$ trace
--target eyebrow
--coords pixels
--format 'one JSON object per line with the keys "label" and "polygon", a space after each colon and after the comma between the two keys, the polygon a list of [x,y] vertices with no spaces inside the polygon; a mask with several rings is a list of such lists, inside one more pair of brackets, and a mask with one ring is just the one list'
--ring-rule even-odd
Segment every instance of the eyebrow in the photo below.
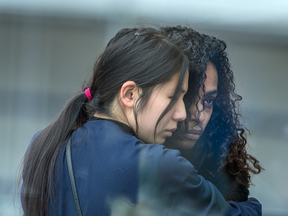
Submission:
{"label": "eyebrow", "polygon": [[205,95],[203,96],[210,96],[218,93],[218,90],[211,90],[213,91],[205,92]]}

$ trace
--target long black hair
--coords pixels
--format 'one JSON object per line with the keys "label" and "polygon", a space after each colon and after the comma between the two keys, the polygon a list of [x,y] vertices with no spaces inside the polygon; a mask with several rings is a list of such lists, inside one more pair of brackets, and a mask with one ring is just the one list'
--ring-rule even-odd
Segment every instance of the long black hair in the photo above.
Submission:
{"label": "long black hair", "polygon": [[[55,163],[59,151],[63,146],[64,142],[72,133],[77,128],[83,126],[96,111],[114,118],[113,114],[110,110],[110,106],[117,96],[124,82],[131,80],[135,82],[138,87],[142,89],[140,97],[134,108],[134,113],[137,129],[137,115],[145,106],[154,88],[158,84],[168,82],[176,73],[180,73],[178,84],[176,88],[175,93],[170,103],[160,116],[155,127],[155,132],[158,123],[162,118],[176,102],[180,95],[188,66],[188,60],[183,52],[179,42],[165,37],[155,27],[142,27],[140,28],[125,28],[119,31],[109,42],[107,46],[96,62],[94,68],[92,78],[84,85],[82,90],[68,101],[58,118],[39,133],[33,140],[28,149],[24,158],[22,176],[23,180],[22,195],[21,201],[25,214],[30,216],[35,215],[47,215],[47,208],[49,200],[53,199],[52,189],[53,175]],[[90,102],[83,91],[89,87],[93,97]]]}
{"label": "long black hair", "polygon": [[[187,131],[188,125],[191,114],[189,110],[196,96],[200,102],[200,89],[205,93],[204,83],[206,78],[205,70],[206,71],[208,62],[212,62],[215,66],[218,74],[218,94],[214,101],[213,112],[209,122],[206,127],[204,132],[193,148],[205,149],[207,153],[206,157],[202,165],[198,171],[213,182],[218,175],[225,169],[241,186],[248,188],[251,183],[251,173],[258,174],[263,168],[259,165],[259,161],[254,157],[247,153],[246,147],[247,145],[246,133],[249,132],[240,122],[241,115],[239,111],[239,102],[243,98],[235,92],[234,76],[230,66],[226,51],[226,43],[218,38],[197,32],[191,28],[179,26],[171,27],[167,27],[162,27],[162,33],[170,38],[176,38],[181,40],[185,47],[185,52],[189,60],[189,88],[187,93],[184,98],[187,113],[187,117],[184,123]],[[175,134],[176,139],[181,139],[181,130],[177,130]],[[202,110],[198,110],[199,114]]]}

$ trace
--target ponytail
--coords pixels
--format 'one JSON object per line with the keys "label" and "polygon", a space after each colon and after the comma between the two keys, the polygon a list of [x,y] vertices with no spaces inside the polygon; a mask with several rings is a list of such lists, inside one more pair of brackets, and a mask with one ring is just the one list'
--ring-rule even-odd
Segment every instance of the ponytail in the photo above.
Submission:
{"label": "ponytail", "polygon": [[52,192],[51,187],[53,179],[53,173],[57,156],[63,144],[68,137],[71,136],[72,132],[75,128],[79,127],[86,123],[89,117],[86,111],[86,103],[89,101],[83,92],[76,95],[68,101],[58,118],[39,133],[34,139],[29,147],[25,156],[22,175],[23,175],[23,188],[22,203],[25,214],[30,216],[43,215],[47,215],[47,209],[48,201],[47,197],[52,197]]}

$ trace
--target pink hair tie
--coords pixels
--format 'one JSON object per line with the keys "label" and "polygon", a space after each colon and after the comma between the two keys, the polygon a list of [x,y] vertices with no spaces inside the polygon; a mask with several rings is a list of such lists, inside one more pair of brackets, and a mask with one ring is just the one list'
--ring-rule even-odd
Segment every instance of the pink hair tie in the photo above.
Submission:
{"label": "pink hair tie", "polygon": [[91,101],[92,100],[92,96],[90,90],[90,88],[87,88],[85,91],[86,97],[89,98],[87,99]]}

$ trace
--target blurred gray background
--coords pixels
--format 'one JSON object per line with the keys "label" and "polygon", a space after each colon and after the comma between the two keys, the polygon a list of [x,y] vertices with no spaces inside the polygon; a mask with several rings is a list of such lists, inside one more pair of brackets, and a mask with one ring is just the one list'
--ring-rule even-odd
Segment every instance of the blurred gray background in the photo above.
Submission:
{"label": "blurred gray background", "polygon": [[256,0],[252,1],[204,0],[199,1],[187,0],[93,0],[71,1],[65,0],[0,0],[0,163],[0,216],[21,215],[18,192],[14,193],[19,165],[31,138],[36,132],[49,124],[58,114],[72,93],[79,89],[92,70],[95,59],[108,41],[119,29],[141,24],[164,25],[182,24],[193,28],[201,32],[219,37],[226,41],[228,46],[227,50],[236,79],[237,92],[243,96],[242,111],[245,117],[244,124],[253,132],[248,139],[250,145],[249,152],[260,160],[261,164],[266,170],[261,174],[253,177],[254,186],[250,186],[251,195],[260,200],[263,206],[263,215],[288,215],[288,188],[287,183],[288,145],[288,1],[275,1]]}

